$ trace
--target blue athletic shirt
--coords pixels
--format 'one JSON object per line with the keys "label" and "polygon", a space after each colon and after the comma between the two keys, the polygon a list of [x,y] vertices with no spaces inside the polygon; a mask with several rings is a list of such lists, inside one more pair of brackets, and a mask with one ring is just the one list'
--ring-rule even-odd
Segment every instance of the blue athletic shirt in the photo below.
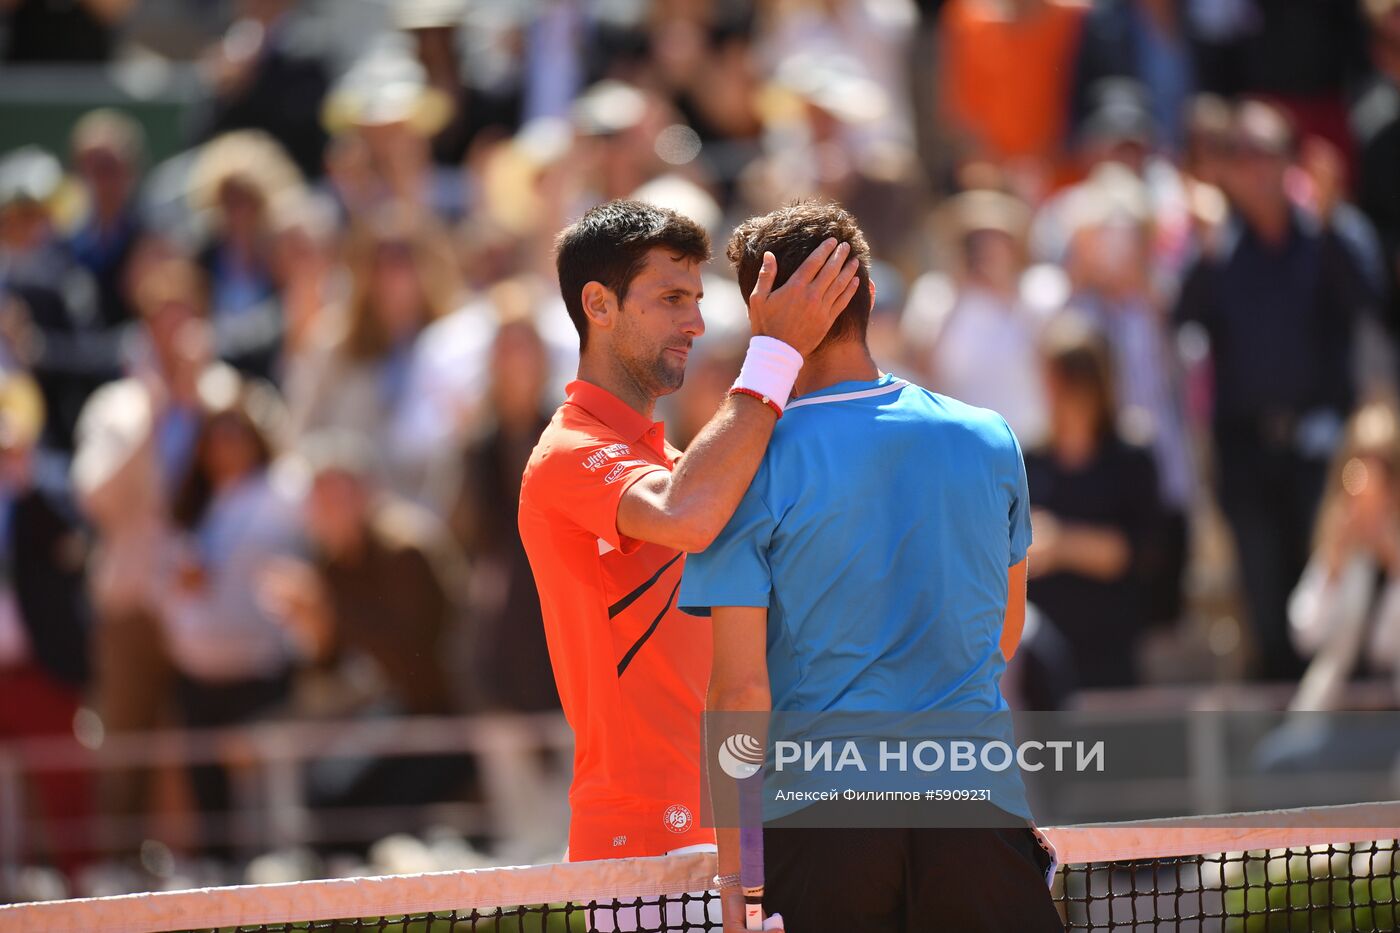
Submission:
{"label": "blue athletic shirt", "polygon": [[[708,549],[688,558],[677,604],[693,615],[708,615],[712,606],[764,607],[768,610],[767,661],[773,710],[812,713],[955,713],[986,725],[986,738],[1014,743],[1008,708],[998,684],[1006,663],[999,646],[1008,594],[1008,568],[1024,560],[1031,538],[1026,477],[1018,442],[1003,418],[885,374],[875,381],[842,382],[789,402],[754,480],[728,525]],[[1008,812],[1030,817],[1014,767],[995,786],[993,802]]]}

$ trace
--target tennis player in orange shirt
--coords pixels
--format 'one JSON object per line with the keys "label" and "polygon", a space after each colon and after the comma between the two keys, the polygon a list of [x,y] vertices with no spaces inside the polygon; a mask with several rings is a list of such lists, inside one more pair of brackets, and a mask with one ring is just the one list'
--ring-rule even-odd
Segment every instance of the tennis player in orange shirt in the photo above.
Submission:
{"label": "tennis player in orange shirt", "polygon": [[818,345],[859,284],[848,244],[824,241],[780,289],[772,289],[777,262],[767,256],[748,304],[754,335],[736,386],[684,455],[665,441],[663,424],[653,421],[655,401],[681,387],[690,347],[703,333],[701,267],[711,256],[704,228],[674,212],[636,201],[613,201],[592,209],[558,237],[557,268],[564,301],[581,338],[578,378],[539,441],[523,476],[519,518],[521,534],[539,589],[550,654],[563,708],[576,736],[568,851],[572,860],[662,855],[714,843],[713,829],[699,827],[701,788],[701,722],[711,661],[710,628],[678,612],[675,605],[686,552],[704,550],[728,521],[754,475],[806,354]]}

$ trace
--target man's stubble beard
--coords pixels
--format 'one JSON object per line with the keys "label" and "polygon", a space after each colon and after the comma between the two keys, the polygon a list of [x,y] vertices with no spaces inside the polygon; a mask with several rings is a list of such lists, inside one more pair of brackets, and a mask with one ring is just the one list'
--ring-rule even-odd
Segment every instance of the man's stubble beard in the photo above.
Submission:
{"label": "man's stubble beard", "polygon": [[678,391],[684,383],[685,373],[684,363],[678,369],[668,362],[665,356],[666,346],[645,353],[632,345],[640,341],[632,340],[633,334],[624,334],[618,357],[619,361],[634,383],[651,398],[655,399]]}
{"label": "man's stubble beard", "polygon": [[640,356],[623,358],[622,364],[637,385],[645,391],[649,397],[658,398],[678,391],[683,386],[685,374],[684,367],[678,369],[668,363],[664,355],[665,349],[660,349],[651,357]]}

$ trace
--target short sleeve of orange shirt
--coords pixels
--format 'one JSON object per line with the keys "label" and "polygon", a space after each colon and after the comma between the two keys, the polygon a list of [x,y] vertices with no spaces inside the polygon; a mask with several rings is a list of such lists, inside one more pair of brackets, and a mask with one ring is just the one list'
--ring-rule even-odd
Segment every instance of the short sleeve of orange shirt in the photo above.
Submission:
{"label": "short sleeve of orange shirt", "polygon": [[538,459],[531,459],[530,468],[535,474],[530,484],[530,503],[564,515],[608,546],[627,554],[635,553],[641,543],[619,534],[616,517],[623,496],[631,485],[651,473],[670,470],[670,465],[656,460],[667,457],[667,452],[644,447],[634,451],[634,445],[610,437],[560,426],[562,430],[554,431],[552,424],[542,440],[549,440],[549,446],[537,448]]}
{"label": "short sleeve of orange shirt", "polygon": [[536,579],[553,669],[564,710],[576,736],[574,780],[571,789],[570,858],[575,860],[655,855],[714,839],[712,831],[700,828],[700,725],[711,658],[710,632],[676,609],[675,600],[684,565],[682,552],[624,537],[617,531],[617,509],[628,487],[651,473],[672,469],[680,453],[664,441],[664,429],[598,386],[579,381],[569,385],[569,396],[545,430],[526,468],[521,487],[520,532]]}

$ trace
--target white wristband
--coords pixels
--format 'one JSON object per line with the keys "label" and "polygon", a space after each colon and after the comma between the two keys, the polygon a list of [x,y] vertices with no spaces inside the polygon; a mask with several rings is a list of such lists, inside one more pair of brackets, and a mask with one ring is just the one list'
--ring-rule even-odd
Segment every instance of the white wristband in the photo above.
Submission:
{"label": "white wristband", "polygon": [[789,345],[777,339],[765,336],[752,336],[739,376],[733,387],[754,392],[772,401],[781,409],[785,407],[803,363],[803,356]]}

